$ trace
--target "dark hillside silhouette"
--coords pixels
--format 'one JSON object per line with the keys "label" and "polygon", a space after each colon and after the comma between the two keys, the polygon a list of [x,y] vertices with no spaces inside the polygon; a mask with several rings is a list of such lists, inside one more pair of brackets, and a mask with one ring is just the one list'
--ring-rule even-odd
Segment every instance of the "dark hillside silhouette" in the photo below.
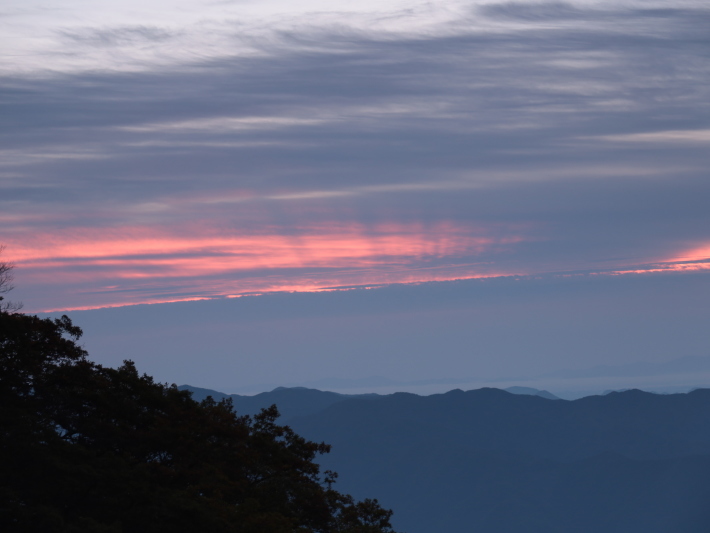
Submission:
{"label": "dark hillside silhouette", "polygon": [[376,500],[357,501],[331,488],[336,475],[321,470],[314,459],[330,450],[328,445],[305,440],[289,428],[275,424],[279,413],[274,406],[252,417],[235,415],[230,401],[194,401],[188,392],[154,382],[150,376],[139,374],[131,361],[114,370],[90,362],[85,351],[76,343],[82,333],[66,316],[53,320],[0,311],[0,531],[80,532],[139,532],[346,533],[392,533],[389,523],[391,512],[380,507]]}

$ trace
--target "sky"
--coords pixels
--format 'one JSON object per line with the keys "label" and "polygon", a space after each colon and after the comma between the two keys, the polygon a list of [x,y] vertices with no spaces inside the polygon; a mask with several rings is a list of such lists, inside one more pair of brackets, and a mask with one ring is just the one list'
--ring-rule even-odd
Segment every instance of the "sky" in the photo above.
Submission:
{"label": "sky", "polygon": [[[555,370],[710,355],[707,328],[710,267],[710,31],[710,7],[703,1],[460,2],[456,1],[134,1],[115,2],[7,0],[0,9],[0,239],[4,259],[16,265],[14,297],[31,313],[67,313],[86,324],[86,345],[97,360],[113,364],[126,354],[161,379],[233,390],[284,383],[353,383],[352,379],[410,380],[532,376]],[[185,336],[205,341],[198,350]]]}

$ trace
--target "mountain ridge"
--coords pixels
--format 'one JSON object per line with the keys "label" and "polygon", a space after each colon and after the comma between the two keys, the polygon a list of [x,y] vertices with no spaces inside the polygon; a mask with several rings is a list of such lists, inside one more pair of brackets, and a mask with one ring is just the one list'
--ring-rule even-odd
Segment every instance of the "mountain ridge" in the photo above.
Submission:
{"label": "mountain ridge", "polygon": [[367,492],[395,511],[395,526],[410,533],[485,531],[491,533],[570,531],[585,533],[611,532],[698,533],[710,530],[710,417],[710,389],[699,389],[690,393],[662,395],[632,390],[568,401],[510,394],[498,389],[487,388],[470,391],[455,390],[427,397],[402,392],[369,401],[354,399],[333,404],[321,412],[290,420],[289,425],[308,438],[329,443],[334,448],[321,462],[323,467],[335,469],[344,476],[342,486],[355,496]]}
{"label": "mountain ridge", "polygon": [[[276,404],[281,414],[283,420],[315,413],[339,402],[358,398],[363,399],[372,399],[390,396],[372,393],[358,394],[346,394],[304,387],[279,387],[254,395],[229,394],[210,389],[191,386],[186,384],[177,387],[181,390],[189,390],[192,394],[193,399],[200,401],[209,396],[218,401],[227,398],[231,398],[235,409],[239,414],[255,415],[263,408]],[[504,390],[512,394],[533,395],[556,400],[560,398],[545,390],[540,390],[529,387],[510,387]]]}

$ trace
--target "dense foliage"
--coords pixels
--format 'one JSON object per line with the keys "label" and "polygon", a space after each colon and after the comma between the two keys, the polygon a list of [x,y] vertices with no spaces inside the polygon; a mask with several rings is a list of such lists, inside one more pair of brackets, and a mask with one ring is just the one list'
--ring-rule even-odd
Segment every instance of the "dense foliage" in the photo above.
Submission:
{"label": "dense foliage", "polygon": [[14,313],[0,312],[0,527],[3,531],[190,532],[341,532],[364,533],[391,532],[390,511],[382,509],[375,499],[359,502],[332,489],[336,474],[321,471],[313,459],[330,450],[328,445],[306,441],[287,427],[276,424],[278,413],[274,406],[253,417],[237,415],[229,401],[216,402],[209,398],[199,403],[191,399],[189,392],[155,382],[150,376],[140,375],[130,360],[116,370],[92,363],[77,342],[82,332],[66,317],[54,320]]}

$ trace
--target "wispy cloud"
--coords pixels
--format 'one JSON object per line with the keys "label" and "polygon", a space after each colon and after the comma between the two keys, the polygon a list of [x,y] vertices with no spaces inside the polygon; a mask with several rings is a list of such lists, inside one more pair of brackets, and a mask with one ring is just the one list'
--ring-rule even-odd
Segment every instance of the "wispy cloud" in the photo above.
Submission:
{"label": "wispy cloud", "polygon": [[698,129],[696,130],[678,130],[662,131],[642,133],[634,133],[602,136],[599,138],[610,141],[619,142],[653,143],[663,145],[669,143],[688,143],[692,144],[699,143],[705,144],[710,143],[710,130],[706,129]]}
{"label": "wispy cloud", "polygon": [[[702,261],[708,233],[710,82],[706,58],[710,12],[702,2],[461,3],[400,5],[396,2],[332,3],[181,3],[166,16],[165,5],[153,0],[112,7],[109,25],[104,6],[64,3],[50,12],[38,3],[9,4],[12,17],[3,19],[6,56],[1,82],[0,237],[30,287],[26,304],[42,308],[208,297],[287,287],[321,288],[516,273],[629,269],[657,263]],[[70,279],[72,289],[49,294],[51,280]]]}
{"label": "wispy cloud", "polygon": [[161,42],[177,37],[177,33],[155,26],[137,26],[111,27],[103,29],[91,28],[68,30],[61,31],[60,34],[67,39],[83,44],[91,46],[100,46],[115,47],[129,44],[133,45],[137,44]]}
{"label": "wispy cloud", "polygon": [[[367,227],[357,224],[347,225],[334,221],[323,227],[290,228],[289,233],[278,232],[279,228],[263,228],[259,233],[230,236],[210,234],[203,228],[172,228],[157,232],[138,227],[115,230],[81,230],[59,234],[39,234],[26,239],[10,241],[14,260],[23,273],[23,279],[34,285],[63,285],[65,290],[75,286],[93,287],[94,295],[83,295],[100,306],[122,303],[148,303],[157,301],[195,298],[193,291],[211,297],[286,290],[320,290],[340,286],[435,280],[484,275],[490,272],[491,264],[475,263],[477,258],[503,253],[525,239],[518,227],[493,233],[490,228],[474,228],[448,223],[425,225],[420,223],[404,225],[396,223]],[[161,294],[168,287],[173,287],[168,298]]]}

